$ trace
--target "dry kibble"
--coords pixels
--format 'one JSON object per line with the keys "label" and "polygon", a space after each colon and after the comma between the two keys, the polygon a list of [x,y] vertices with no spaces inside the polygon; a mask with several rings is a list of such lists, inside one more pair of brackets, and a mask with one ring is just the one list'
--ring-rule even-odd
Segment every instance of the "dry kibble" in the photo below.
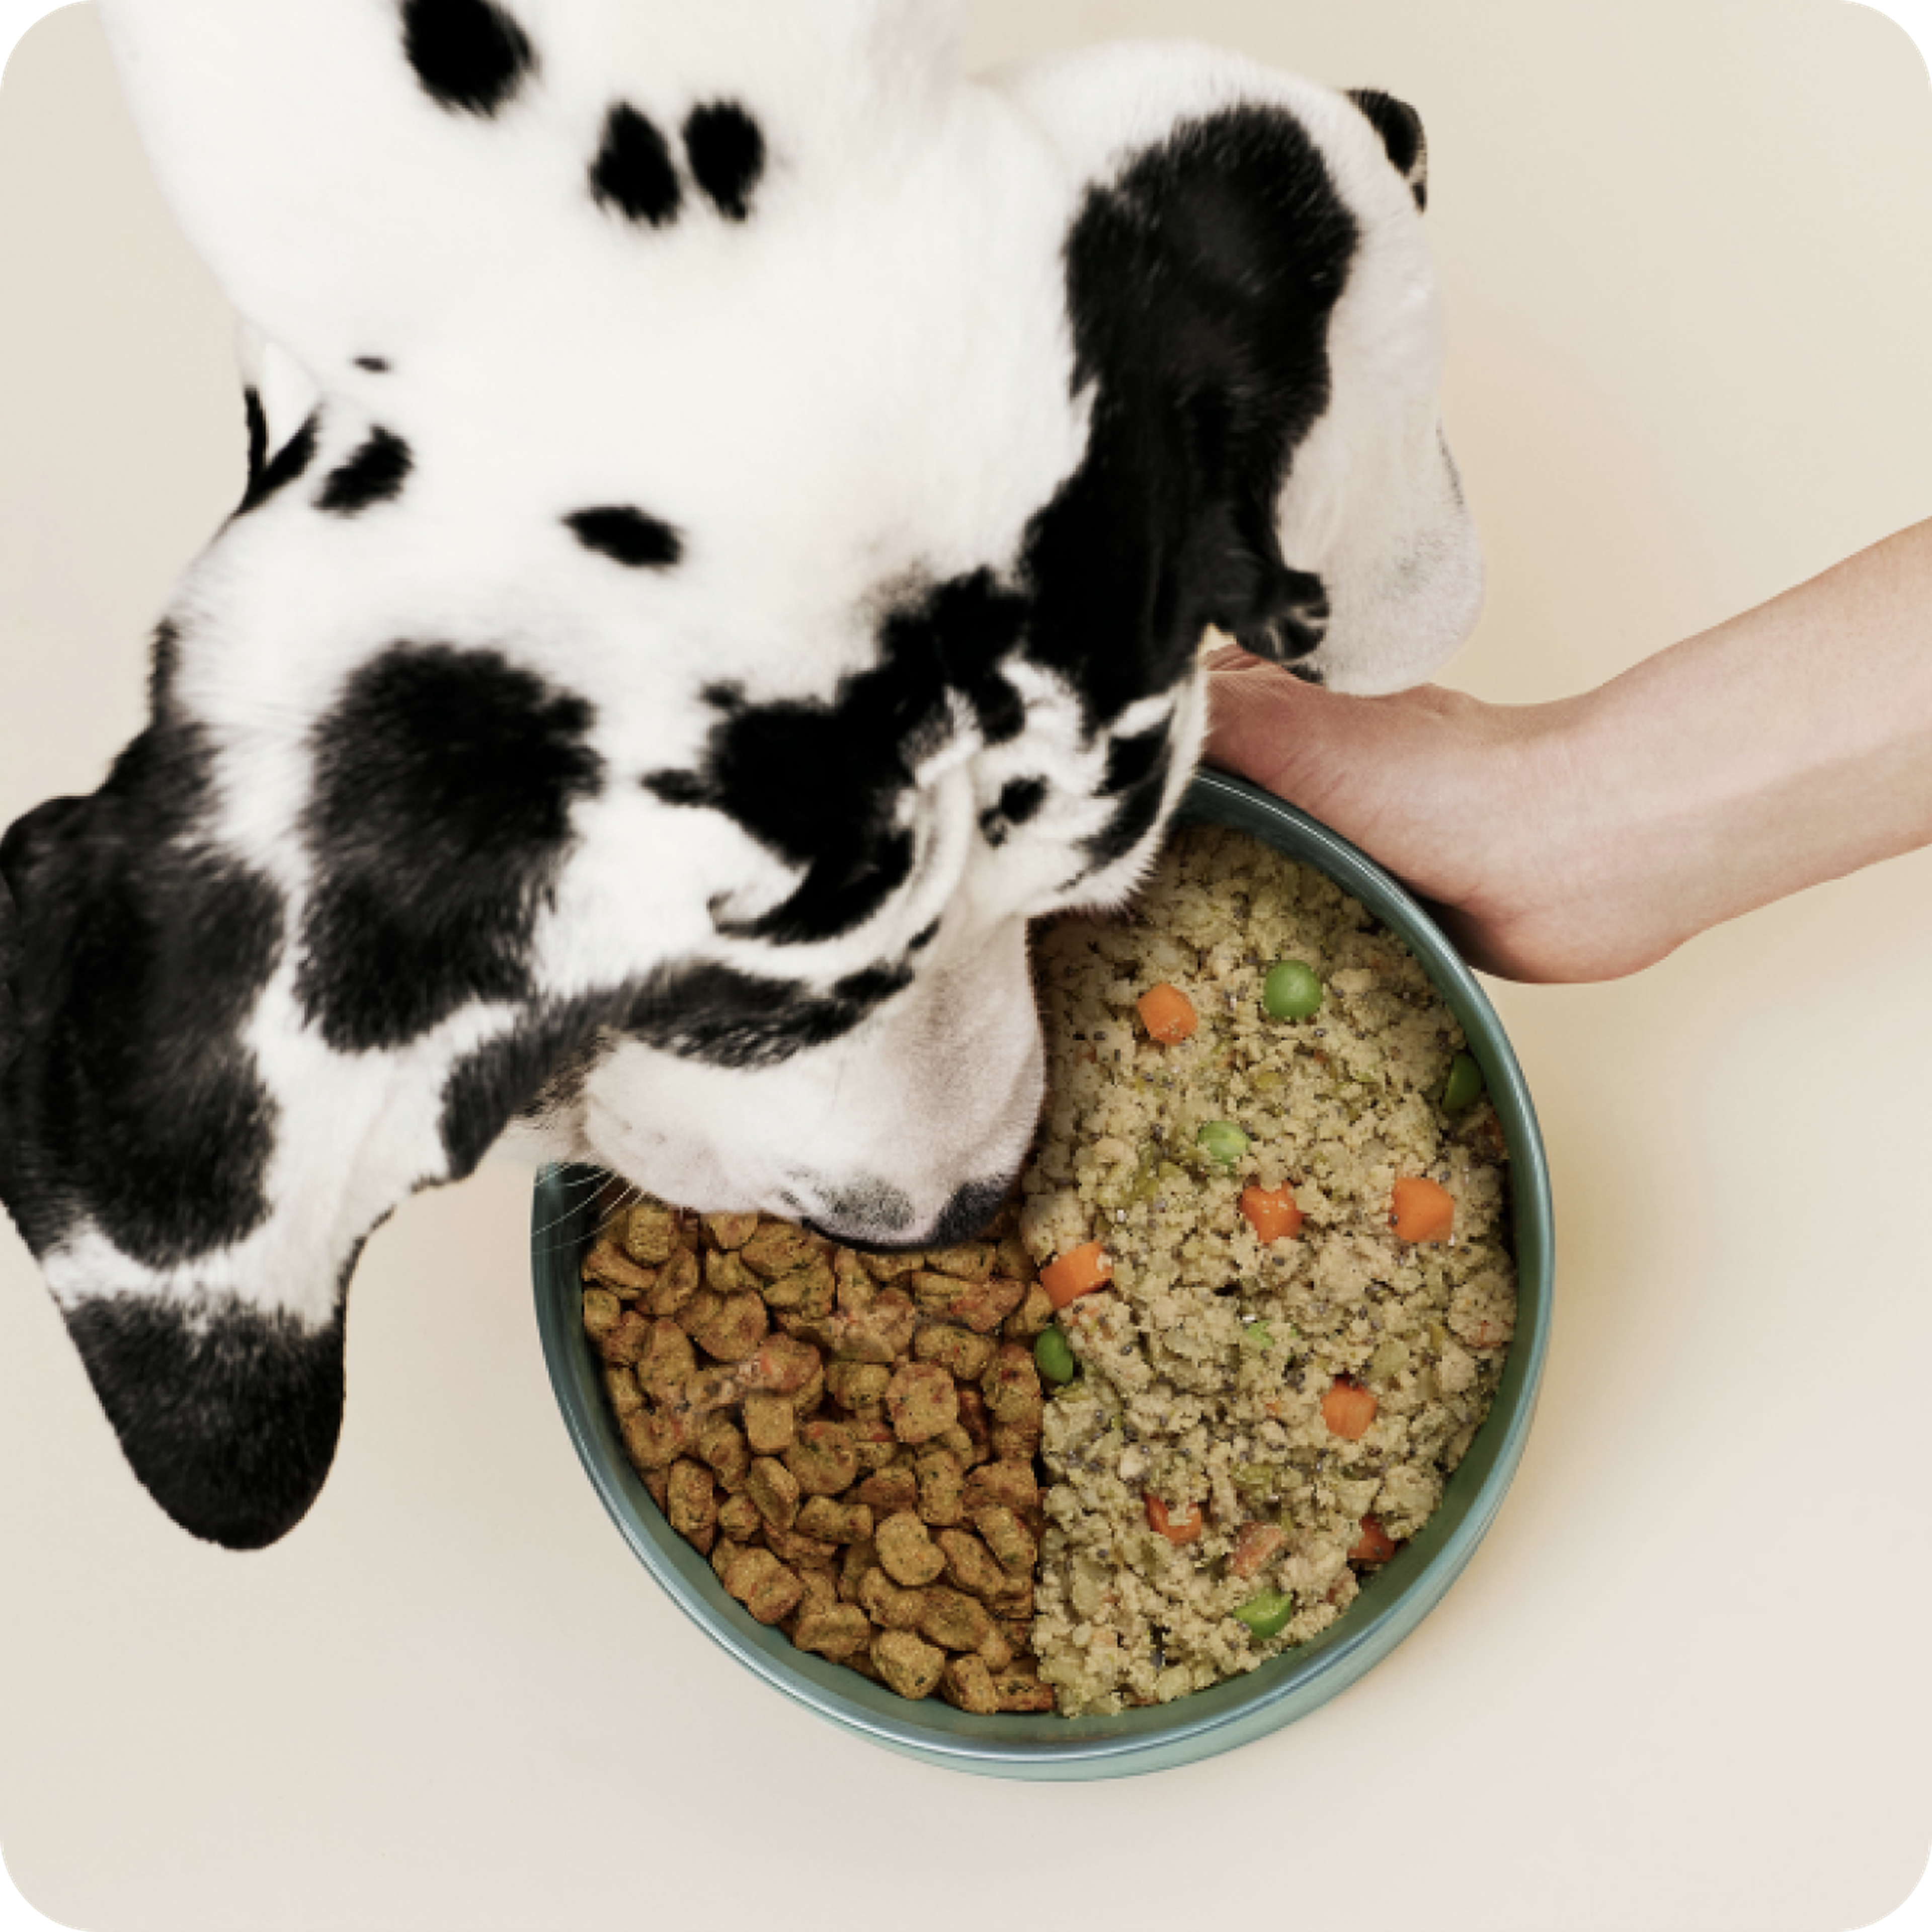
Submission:
{"label": "dry kibble", "polygon": [[874,1622],[884,1628],[907,1630],[916,1629],[925,1612],[924,1592],[897,1585],[884,1568],[875,1567],[862,1573],[854,1592],[857,1605]]}
{"label": "dry kibble", "polygon": [[948,1448],[932,1444],[921,1452],[917,1462],[917,1514],[928,1526],[954,1525],[962,1521],[964,1512],[964,1468],[962,1457]]}
{"label": "dry kibble", "polygon": [[728,1592],[742,1604],[755,1619],[766,1624],[776,1624],[797,1604],[804,1593],[801,1581],[767,1550],[751,1548],[739,1556],[724,1574],[722,1580]]}
{"label": "dry kibble", "polygon": [[614,1412],[620,1420],[644,1408],[645,1398],[632,1369],[622,1365],[609,1365],[603,1371],[604,1386]]}
{"label": "dry kibble", "polygon": [[699,1286],[699,1270],[696,1256],[690,1250],[680,1249],[659,1271],[647,1298],[652,1312],[661,1317],[674,1316],[693,1297]]}
{"label": "dry kibble", "polygon": [[883,1421],[855,1418],[846,1426],[851,1437],[860,1469],[868,1474],[884,1469],[895,1461],[900,1453],[900,1447],[889,1425]]}
{"label": "dry kibble", "polygon": [[868,1253],[860,1258],[866,1270],[878,1282],[891,1282],[926,1268],[927,1257],[918,1250],[892,1253]]}
{"label": "dry kibble", "polygon": [[1037,1368],[1030,1351],[1015,1342],[1001,1343],[994,1361],[982,1379],[982,1388],[990,1414],[994,1423],[1018,1424],[1030,1420],[1038,1424],[1044,1402]]}
{"label": "dry kibble", "polygon": [[886,1684],[902,1696],[914,1700],[926,1697],[938,1685],[944,1665],[944,1653],[909,1632],[882,1631],[873,1640],[870,1653]]}
{"label": "dry kibble", "polygon": [[981,1334],[989,1335],[1012,1316],[1024,1300],[1026,1290],[1022,1282],[998,1276],[992,1276],[971,1288],[952,1304],[950,1318]]}
{"label": "dry kibble", "polygon": [[994,1504],[974,1511],[972,1520],[987,1546],[1010,1577],[1030,1578],[1037,1557],[1037,1545],[1012,1510]]}
{"label": "dry kibble", "polygon": [[796,1421],[801,1424],[810,1418],[823,1404],[825,1394],[825,1378],[822,1370],[814,1368],[812,1376],[802,1386],[788,1397],[793,1408]]}
{"label": "dry kibble", "polygon": [[666,1468],[661,1467],[640,1472],[640,1478],[646,1490],[661,1511],[666,1510],[668,1495],[668,1473]]}
{"label": "dry kibble", "polygon": [[892,1580],[908,1587],[916,1587],[935,1580],[946,1566],[945,1558],[929,1534],[926,1525],[910,1511],[892,1515],[878,1524],[874,1534],[881,1564]]}
{"label": "dry kibble", "polygon": [[993,1714],[1002,1709],[999,1694],[987,1664],[976,1654],[948,1658],[943,1672],[941,1690],[946,1700],[962,1710],[976,1714]]}
{"label": "dry kibble", "polygon": [[695,1462],[682,1458],[673,1465],[669,1471],[665,1513],[673,1528],[704,1551],[708,1551],[718,1522],[718,1508],[715,1480],[711,1470]]}
{"label": "dry kibble", "polygon": [[586,1335],[596,1344],[614,1326],[625,1310],[619,1298],[607,1288],[586,1288],[582,1296],[583,1322]]}
{"label": "dry kibble", "polygon": [[830,1496],[840,1494],[856,1480],[860,1464],[850,1432],[844,1426],[832,1422],[815,1421],[805,1424],[784,1455],[784,1463],[795,1479],[801,1494]]}
{"label": "dry kibble", "polygon": [[922,1634],[934,1642],[950,1650],[975,1652],[994,1634],[995,1626],[992,1616],[980,1603],[955,1590],[933,1586],[922,1592],[924,1603],[918,1627]]}
{"label": "dry kibble", "polygon": [[767,1333],[768,1322],[764,1303],[757,1294],[747,1291],[721,1297],[704,1290],[694,1296],[682,1320],[692,1339],[710,1354],[721,1362],[736,1363],[752,1353]]}
{"label": "dry kibble", "polygon": [[869,1541],[872,1535],[874,1520],[872,1509],[862,1504],[837,1502],[825,1494],[813,1494],[802,1503],[794,1527],[800,1533],[841,1545]]}
{"label": "dry kibble", "polygon": [[1052,1688],[1036,1677],[1012,1666],[994,1675],[993,1682],[1000,1712],[1011,1713],[1051,1712],[1054,1707],[1054,1697]]}
{"label": "dry kibble", "polygon": [[796,1420],[791,1400],[786,1396],[761,1391],[748,1394],[744,1400],[742,1411],[745,1432],[751,1448],[760,1456],[776,1456],[792,1443],[796,1433]]}
{"label": "dry kibble", "polygon": [[994,1346],[990,1339],[950,1323],[934,1323],[920,1330],[914,1338],[913,1354],[918,1361],[936,1363],[960,1381],[975,1382],[987,1370],[994,1355]]}
{"label": "dry kibble", "polygon": [[622,1244],[633,1261],[647,1267],[657,1267],[668,1260],[674,1252],[682,1245],[676,1211],[654,1204],[639,1203],[628,1211]]}
{"label": "dry kibble", "polygon": [[901,1359],[910,1346],[918,1324],[918,1311],[910,1300],[895,1290],[880,1288],[869,1306],[855,1316],[833,1315],[823,1324],[836,1328],[831,1350],[838,1358],[890,1365]]}
{"label": "dry kibble", "polygon": [[832,1607],[839,1603],[835,1574],[830,1567],[809,1566],[798,1571],[804,1592],[795,1616],[802,1616]]}
{"label": "dry kibble", "polygon": [[1045,1288],[1034,1280],[1028,1288],[1024,1298],[1003,1325],[1001,1333],[1006,1340],[1030,1346],[1053,1318],[1054,1306]]}
{"label": "dry kibble", "polygon": [[838,1360],[826,1370],[826,1388],[833,1400],[854,1414],[874,1419],[883,1406],[886,1390],[891,1378],[891,1370],[884,1365]]}
{"label": "dry kibble", "polygon": [[737,1252],[743,1264],[763,1280],[771,1281],[804,1264],[813,1255],[809,1240],[804,1231],[786,1223],[773,1221],[762,1226],[741,1245]]}
{"label": "dry kibble", "polygon": [[632,1365],[636,1364],[649,1338],[651,1325],[648,1319],[633,1306],[626,1306],[617,1318],[596,1338],[599,1352],[606,1364]]}
{"label": "dry kibble", "polygon": [[801,1649],[815,1652],[836,1661],[845,1660],[867,1646],[872,1637],[872,1626],[866,1614],[854,1606],[837,1604],[812,1610],[800,1617],[794,1634],[794,1642]]}
{"label": "dry kibble", "polygon": [[738,1292],[757,1292],[760,1280],[747,1269],[736,1254],[724,1251],[711,1251],[704,1255],[703,1266],[704,1287],[721,1297]]}
{"label": "dry kibble", "polygon": [[975,1652],[991,1670],[1003,1670],[1010,1666],[1015,1656],[1014,1642],[1004,1626],[997,1623]]}
{"label": "dry kibble", "polygon": [[746,1480],[746,1491],[751,1497],[766,1524],[782,1529],[790,1529],[796,1519],[800,1501],[799,1485],[784,1464],[770,1456],[760,1456],[752,1462]]}
{"label": "dry kibble", "polygon": [[838,1594],[842,1601],[857,1602],[860,1582],[868,1573],[879,1568],[875,1545],[868,1540],[847,1546],[838,1571]]}
{"label": "dry kibble", "polygon": [[712,1467],[725,1489],[736,1490],[745,1483],[752,1459],[748,1445],[742,1432],[723,1415],[716,1415],[706,1424],[698,1438],[698,1454]]}
{"label": "dry kibble", "polygon": [[803,1264],[766,1283],[763,1290],[764,1301],[772,1311],[815,1319],[830,1313],[836,1305],[836,1286],[831,1268],[822,1256],[812,1256]]}
{"label": "dry kibble", "polygon": [[631,1459],[641,1471],[666,1468],[689,1448],[693,1432],[688,1419],[679,1414],[640,1412],[625,1418],[621,1426],[623,1442]]}
{"label": "dry kibble", "polygon": [[598,1241],[585,1258],[580,1272],[585,1281],[598,1282],[622,1299],[631,1299],[650,1289],[656,1280],[656,1271],[640,1266],[628,1256],[616,1240],[607,1235]]}
{"label": "dry kibble", "polygon": [[958,1408],[954,1381],[944,1370],[932,1364],[907,1363],[896,1370],[888,1386],[886,1400],[893,1429],[900,1442],[916,1444],[925,1442],[953,1425],[957,1418]]}
{"label": "dry kibble", "polygon": [[848,1314],[855,1314],[869,1306],[877,1292],[874,1281],[854,1253],[842,1248],[835,1250],[832,1262],[837,1307]]}
{"label": "dry kibble", "polygon": [[946,1574],[958,1588],[978,1597],[1004,1597],[1013,1582],[979,1538],[967,1532],[955,1529],[941,1529],[936,1538]]}
{"label": "dry kibble", "polygon": [[904,1468],[889,1468],[868,1476],[853,1492],[855,1502],[869,1506],[880,1517],[904,1510],[916,1510],[919,1498],[919,1486],[915,1472]]}
{"label": "dry kibble", "polygon": [[991,1421],[982,1395],[977,1388],[962,1387],[958,1390],[958,1420],[957,1426],[965,1433],[973,1448],[968,1460],[969,1466],[987,1460],[991,1456]]}
{"label": "dry kibble", "polygon": [[718,1250],[730,1250],[739,1249],[756,1232],[760,1218],[755,1213],[722,1213],[703,1216],[703,1226]]}
{"label": "dry kibble", "polygon": [[927,1268],[972,1282],[981,1282],[993,1270],[997,1252],[992,1242],[976,1240],[957,1244],[949,1248],[928,1252]]}
{"label": "dry kibble", "polygon": [[658,1402],[664,1402],[680,1390],[694,1374],[697,1364],[692,1343],[682,1330],[673,1321],[662,1318],[648,1324],[644,1343],[635,1361],[635,1376],[641,1390]]}
{"label": "dry kibble", "polygon": [[820,1352],[809,1342],[782,1334],[769,1337],[760,1346],[748,1371],[749,1382],[762,1390],[790,1394],[804,1389],[821,1370]]}
{"label": "dry kibble", "polygon": [[744,1492],[728,1496],[718,1507],[718,1522],[721,1534],[736,1541],[746,1544],[760,1533],[764,1520],[753,1499]]}
{"label": "dry kibble", "polygon": [[972,1470],[966,1482],[968,1514],[990,1504],[1000,1504],[1018,1514],[1034,1511],[1040,1506],[1038,1486],[1029,1461],[997,1460]]}
{"label": "dry kibble", "polygon": [[837,1560],[838,1550],[834,1544],[766,1523],[762,1532],[764,1544],[787,1564],[802,1572],[803,1567],[823,1568],[829,1575],[831,1565]]}
{"label": "dry kibble", "polygon": [[1042,1439],[1042,1424],[1038,1418],[1024,1423],[994,1423],[989,1432],[989,1449],[996,1460],[1029,1463],[1039,1451]]}
{"label": "dry kibble", "polygon": [[722,1582],[735,1562],[747,1552],[746,1546],[729,1538],[721,1538],[710,1553],[710,1566]]}

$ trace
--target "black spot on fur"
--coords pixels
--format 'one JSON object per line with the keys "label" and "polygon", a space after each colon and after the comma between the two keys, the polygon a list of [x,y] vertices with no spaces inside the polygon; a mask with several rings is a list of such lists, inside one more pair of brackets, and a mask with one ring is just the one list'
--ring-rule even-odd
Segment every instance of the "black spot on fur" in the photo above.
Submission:
{"label": "black spot on fur", "polygon": [[508,104],[536,67],[536,56],[527,35],[512,15],[491,0],[403,0],[405,54],[425,92],[445,110],[491,117]]}
{"label": "black spot on fur", "polygon": [[344,1396],[342,1304],[328,1325],[314,1330],[287,1315],[256,1312],[231,1296],[209,1296],[184,1305],[150,1297],[118,1294],[83,1300],[65,1312],[67,1326],[134,1472],[170,1516],[195,1535],[236,1550],[257,1550],[285,1534],[309,1509],[326,1478],[339,1436]]}
{"label": "black spot on fur", "polygon": [[740,1069],[769,1067],[847,1034],[911,981],[911,969],[903,964],[872,968],[847,976],[822,992],[800,982],[744,974],[716,962],[698,961],[662,968],[652,974],[633,1001],[623,1029],[634,1037],[662,1051],[716,1066]]}
{"label": "black spot on fur", "polygon": [[923,1240],[922,1245],[938,1249],[969,1239],[979,1233],[1000,1209],[1013,1189],[1011,1176],[967,1183],[952,1196]]}
{"label": "black spot on fur", "polygon": [[[236,515],[247,514],[261,506],[290,484],[300,478],[316,455],[319,439],[320,412],[313,413],[271,460],[256,466],[254,424],[260,410],[258,400],[250,418],[251,448],[250,481]],[[262,440],[266,446],[266,424],[262,418]]]}
{"label": "black spot on fur", "polygon": [[209,791],[209,753],[198,729],[178,718],[166,693],[170,640],[157,640],[162,695],[152,724],[118,758],[106,782],[92,797],[51,800],[15,824],[0,844],[0,872],[16,914],[18,962],[11,976],[20,1048],[0,1079],[0,1193],[32,1250],[41,1254],[78,1226],[91,1221],[125,1255],[151,1268],[177,1266],[245,1238],[266,1216],[266,1176],[277,1113],[240,1034],[280,952],[280,897],[268,880],[206,845],[199,836]]}
{"label": "black spot on fur", "polygon": [[1012,830],[1024,824],[1036,815],[1046,799],[1048,788],[1038,777],[1010,780],[1004,785],[995,804],[981,814],[980,821],[982,834],[988,844],[997,847],[1003,843]]}
{"label": "black spot on fur", "polygon": [[259,393],[251,386],[244,390],[244,411],[248,441],[246,482],[244,486],[244,502],[254,494],[266,465],[267,426],[266,414]]}
{"label": "black spot on fur", "polygon": [[151,644],[148,693],[151,715],[157,718],[166,716],[172,718],[175,710],[175,688],[179,670],[180,639],[178,628],[172,620],[164,620],[158,624]]}
{"label": "black spot on fur", "polygon": [[632,506],[610,506],[582,510],[567,516],[563,520],[584,547],[632,568],[663,568],[676,565],[682,556],[682,542],[676,530]]}
{"label": "black spot on fur", "polygon": [[594,1059],[597,1030],[604,1024],[621,1024],[628,1012],[629,995],[620,992],[557,1003],[458,1061],[445,1085],[440,1123],[440,1136],[449,1162],[448,1179],[458,1180],[471,1173],[513,1116],[527,1109],[542,1092],[579,1078]]}
{"label": "black spot on fur", "polygon": [[364,356],[354,358],[354,367],[370,373],[388,373],[392,364],[385,358],[372,356]]}
{"label": "black spot on fur", "polygon": [[320,509],[350,517],[372,505],[398,497],[413,465],[411,452],[404,441],[385,428],[376,427],[365,442],[329,475],[316,500]]}
{"label": "black spot on fur", "polygon": [[682,196],[668,142],[652,122],[625,103],[611,108],[606,119],[601,147],[590,171],[592,194],[600,206],[616,209],[629,220],[661,227],[675,219]]}
{"label": "black spot on fur", "polygon": [[814,1219],[807,1219],[806,1226],[833,1240],[844,1240],[856,1231],[864,1230],[860,1244],[866,1249],[874,1249],[889,1236],[910,1230],[914,1218],[913,1202],[901,1190],[880,1178],[870,1177],[841,1184],[807,1184],[814,1202]]}
{"label": "black spot on fur", "polygon": [[1090,442],[1081,464],[1028,532],[1023,574],[1034,596],[1028,652],[1072,681],[1096,724],[1188,674],[1203,626],[1211,622],[1264,650],[1277,648],[1273,626],[1305,600],[1306,574],[1291,570],[1281,556],[1274,514],[1296,448],[1327,406],[1331,390],[1326,333],[1357,243],[1357,228],[1306,133],[1288,112],[1248,106],[1183,125],[1088,196],[1069,234],[1064,257],[1078,392],[1090,392]]}
{"label": "black spot on fur", "polygon": [[688,161],[698,186],[727,218],[742,222],[748,213],[752,194],[764,171],[766,151],[763,135],[756,122],[740,105],[726,102],[703,105],[694,110],[686,121],[682,131]]}
{"label": "black spot on fur", "polygon": [[1351,90],[1348,95],[1376,129],[1393,166],[1409,185],[1418,209],[1426,209],[1426,142],[1420,116],[1409,104],[1377,89]]}
{"label": "black spot on fur", "polygon": [[908,943],[908,955],[915,954],[925,950],[936,939],[941,928],[942,921],[936,918],[914,935]]}
{"label": "black spot on fur", "polygon": [[584,698],[556,691],[495,652],[398,644],[359,669],[313,734],[314,789],[302,824],[316,877],[304,928],[296,994],[328,1044],[339,1052],[398,1047],[472,1000],[519,1000],[529,995],[528,943],[570,842],[569,809],[598,788],[602,764],[585,741],[594,713]]}
{"label": "black spot on fur", "polygon": [[1172,748],[1168,726],[1165,722],[1146,731],[1112,741],[1101,794],[1116,800],[1113,814],[1103,827],[1083,842],[1082,851],[1090,869],[1100,870],[1130,854],[1156,826],[1172,766]]}
{"label": "black spot on fur", "polygon": [[750,706],[735,689],[713,689],[705,695],[724,715],[711,733],[701,770],[650,774],[643,783],[666,803],[715,808],[729,815],[762,846],[802,874],[795,890],[777,906],[750,918],[734,917],[714,907],[714,923],[724,934],[804,943],[851,929],[874,914],[909,876],[914,856],[913,836],[898,820],[898,803],[922,760],[944,742],[953,725],[950,693],[965,699],[990,742],[1004,742],[1024,722],[1019,699],[996,662],[1020,640],[1026,603],[983,572],[940,584],[885,618],[879,663],[842,680],[829,701],[807,698]]}

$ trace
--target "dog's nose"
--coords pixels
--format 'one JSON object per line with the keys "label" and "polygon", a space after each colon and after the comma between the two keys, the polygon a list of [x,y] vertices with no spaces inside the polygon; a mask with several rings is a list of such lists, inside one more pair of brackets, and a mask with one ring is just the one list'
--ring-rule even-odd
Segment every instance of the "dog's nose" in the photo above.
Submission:
{"label": "dog's nose", "polygon": [[918,1228],[912,1203],[900,1190],[878,1180],[809,1189],[813,1206],[800,1216],[808,1229],[848,1247],[866,1252],[892,1252],[946,1246],[971,1238],[993,1218],[1012,1188],[1012,1177],[992,1177],[970,1181],[956,1190],[927,1226]]}

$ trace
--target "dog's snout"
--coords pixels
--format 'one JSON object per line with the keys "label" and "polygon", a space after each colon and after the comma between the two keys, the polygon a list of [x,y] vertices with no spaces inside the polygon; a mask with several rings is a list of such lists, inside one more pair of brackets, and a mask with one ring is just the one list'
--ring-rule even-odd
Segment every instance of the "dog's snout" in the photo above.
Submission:
{"label": "dog's snout", "polygon": [[967,1183],[950,1196],[934,1217],[922,1226],[916,1222],[912,1204],[902,1192],[886,1184],[874,1180],[811,1190],[814,1205],[802,1214],[804,1225],[814,1233],[862,1252],[892,1252],[945,1246],[971,1238],[992,1220],[1012,1190],[1012,1176],[987,1177]]}

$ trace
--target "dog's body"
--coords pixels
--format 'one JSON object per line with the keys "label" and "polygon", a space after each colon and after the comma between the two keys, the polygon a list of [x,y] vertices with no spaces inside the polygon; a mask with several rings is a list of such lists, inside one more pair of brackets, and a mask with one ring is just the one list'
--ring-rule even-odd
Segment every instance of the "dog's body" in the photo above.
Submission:
{"label": "dog's body", "polygon": [[281,1534],[320,1488],[340,1425],[343,1309],[359,1243],[411,1191],[465,1174],[520,1112],[523,1136],[699,1208],[768,1208],[856,1240],[914,1244],[970,1231],[1010,1184],[1037,1117],[1041,1060],[1024,962],[1025,920],[1061,906],[1116,902],[1138,878],[1198,754],[1204,704],[1196,647],[1209,623],[1346,690],[1388,690],[1427,674],[1474,621],[1480,571],[1436,413],[1439,326],[1424,239],[1420,128],[1384,96],[1347,97],[1184,46],[1107,50],[976,85],[960,80],[943,0],[673,5],[637,0],[102,0],[116,53],[165,190],[244,318],[254,442],[248,498],[183,585],[156,645],[152,722],[94,796],[44,806],[0,849],[25,947],[13,978],[24,1043],[0,1081],[0,1192],[39,1259],[136,1472],[188,1528],[242,1546]]}

